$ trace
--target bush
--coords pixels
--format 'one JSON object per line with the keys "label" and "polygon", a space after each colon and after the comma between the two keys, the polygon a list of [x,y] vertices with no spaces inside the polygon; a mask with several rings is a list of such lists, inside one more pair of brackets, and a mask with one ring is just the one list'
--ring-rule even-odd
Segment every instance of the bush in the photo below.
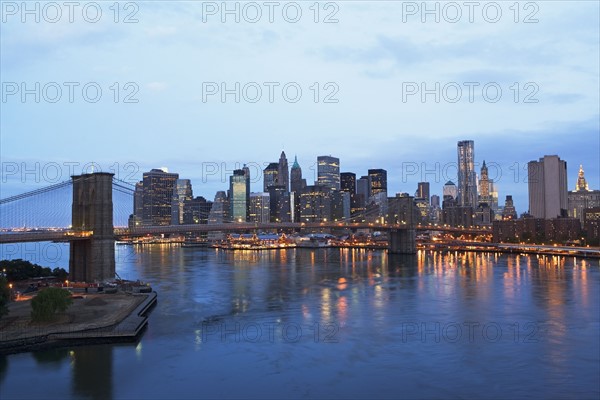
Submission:
{"label": "bush", "polygon": [[9,289],[7,280],[2,276],[0,276],[0,318],[5,315],[8,314],[8,308],[7,306],[10,300],[10,289]]}
{"label": "bush", "polygon": [[60,288],[50,287],[45,289],[44,289],[35,297],[31,301],[32,310],[31,315],[32,320],[37,322],[42,321],[48,321],[52,319],[57,311],[62,312],[66,311],[73,301],[70,292]]}

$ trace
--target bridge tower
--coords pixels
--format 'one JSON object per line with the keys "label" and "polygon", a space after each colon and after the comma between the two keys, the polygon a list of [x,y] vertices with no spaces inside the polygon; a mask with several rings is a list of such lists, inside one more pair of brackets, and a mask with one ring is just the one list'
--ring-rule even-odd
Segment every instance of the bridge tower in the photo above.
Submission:
{"label": "bridge tower", "polygon": [[390,229],[389,233],[388,252],[394,254],[416,254],[416,236],[415,225],[414,204],[412,195],[404,198],[406,206],[404,215],[408,226],[405,228]]}
{"label": "bridge tower", "polygon": [[71,241],[70,246],[69,275],[70,280],[75,281],[100,282],[115,279],[115,262],[112,189],[112,180],[114,173],[90,173],[76,176],[72,176],[73,188],[72,219],[72,230],[93,231],[91,239]]}

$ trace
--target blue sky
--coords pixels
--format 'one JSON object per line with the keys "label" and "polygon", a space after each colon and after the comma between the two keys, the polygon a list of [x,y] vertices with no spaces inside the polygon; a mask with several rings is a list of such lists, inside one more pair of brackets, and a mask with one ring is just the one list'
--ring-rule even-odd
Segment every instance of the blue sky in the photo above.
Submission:
{"label": "blue sky", "polygon": [[[295,153],[310,184],[318,154],[339,156],[342,170],[364,175],[370,167],[388,169],[389,191],[414,193],[418,180],[432,181],[432,194],[439,194],[446,179],[455,179],[456,141],[474,139],[476,162],[493,164],[502,204],[506,194],[513,194],[519,214],[527,209],[526,162],[554,153],[568,162],[568,188],[574,188],[579,164],[583,164],[590,187],[600,189],[599,66],[599,6],[597,1],[554,1],[520,2],[518,17],[510,2],[498,2],[501,14],[494,24],[495,8],[483,1],[469,22],[468,9],[458,1],[462,16],[457,23],[448,22],[458,14],[438,2],[440,20],[409,8],[422,2],[319,2],[318,24],[314,22],[313,2],[298,2],[302,15],[296,24],[285,20],[295,18],[295,5],[281,1],[269,23],[267,6],[257,3],[263,18],[252,24],[256,9],[240,2],[240,23],[232,15],[210,14],[222,2],[139,2],[121,3],[117,24],[111,2],[99,2],[103,14],[95,24],[85,20],[77,7],[72,24],[63,6],[61,19],[54,24],[55,10],[40,11],[40,23],[18,10],[3,8],[0,43],[2,83],[0,155],[2,159],[2,198],[45,185],[93,163],[132,182],[140,178],[143,171],[164,166],[193,181],[194,193],[212,199],[216,191],[227,189],[227,177],[238,164],[247,163],[257,168],[277,159],[283,147],[291,164]],[[229,94],[222,103],[220,96],[202,93],[213,82],[231,89],[239,82],[241,97],[239,104]],[[80,90],[85,85],[103,90],[98,102],[88,102]],[[282,86],[302,89],[298,102],[285,100]],[[40,83],[40,103],[31,94],[21,97],[22,84],[35,91],[35,82]],[[262,98],[253,104],[256,87],[250,84],[244,98],[241,88],[253,81],[262,89]],[[421,88],[433,90],[439,85],[439,103],[433,93],[421,98]],[[265,82],[274,82],[274,98],[270,103]],[[261,191],[261,178],[253,179],[252,191]],[[124,23],[123,18],[131,13],[138,22]],[[324,24],[323,19],[332,13],[337,22]],[[74,88],[73,101],[68,101],[68,85]],[[53,104],[57,85],[63,96]],[[95,18],[94,9],[87,9],[88,20]],[[411,96],[406,91],[417,86],[420,91]],[[474,95],[470,100],[467,82],[471,82]],[[328,93],[337,103],[323,102]],[[314,101],[315,88],[319,86],[319,102]],[[128,94],[138,103],[123,102]],[[503,92],[493,103],[497,87]]]}

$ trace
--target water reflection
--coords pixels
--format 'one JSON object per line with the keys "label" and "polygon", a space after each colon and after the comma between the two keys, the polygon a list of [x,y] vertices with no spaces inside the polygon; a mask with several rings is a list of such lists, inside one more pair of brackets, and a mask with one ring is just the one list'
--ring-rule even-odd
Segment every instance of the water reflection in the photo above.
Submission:
{"label": "water reflection", "polygon": [[[74,348],[72,353],[45,354],[30,370],[41,376],[71,365],[62,377],[69,390],[63,397],[92,398],[171,397],[251,397],[307,396],[320,397],[368,397],[372,394],[404,394],[408,397],[533,397],[592,397],[597,394],[598,344],[600,271],[596,260],[462,252],[422,251],[409,256],[362,249],[297,249],[262,251],[236,251],[158,246],[135,247],[136,255],[129,262],[117,264],[118,272],[151,282],[159,293],[159,302],[151,317],[147,333],[135,349],[124,353],[111,346]],[[0,379],[6,375],[0,393],[17,393],[20,358],[9,358],[9,366],[0,364]],[[256,334],[266,323],[274,327],[275,336]],[[178,382],[165,393],[160,381],[174,378]],[[303,340],[286,340],[280,333],[287,329],[287,336],[295,337],[302,328]],[[325,333],[333,333],[335,346],[324,341]],[[471,324],[476,333],[469,335],[464,324]],[[134,393],[127,383],[131,380],[137,383]],[[257,392],[259,385],[270,392]],[[222,337],[222,327],[230,331]]]}

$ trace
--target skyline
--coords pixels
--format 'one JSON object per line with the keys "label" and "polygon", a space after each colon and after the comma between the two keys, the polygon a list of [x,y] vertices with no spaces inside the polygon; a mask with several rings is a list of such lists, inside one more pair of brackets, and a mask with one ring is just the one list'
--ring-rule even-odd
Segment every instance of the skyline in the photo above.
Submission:
{"label": "skyline", "polygon": [[[54,160],[46,167],[38,161],[39,167],[28,164],[24,168],[16,163],[2,161],[2,187],[0,198],[5,198],[32,190],[69,179],[69,172],[80,173],[96,171],[113,172],[116,177],[134,185],[141,180],[143,173],[155,168],[167,168],[169,172],[179,173],[180,179],[189,179],[192,185],[194,196],[202,196],[212,202],[217,191],[227,191],[230,177],[235,169],[241,169],[245,163],[249,167],[251,192],[263,192],[263,170],[271,163],[277,161],[243,161],[218,162],[206,161],[197,165],[198,167],[187,173],[190,169],[178,169],[176,165],[139,164],[131,162],[114,162],[106,167],[96,161],[88,162],[66,162],[62,165]],[[370,165],[364,170],[345,169],[344,157],[337,154],[327,154],[340,159],[340,172],[353,172],[358,177],[368,174],[368,169],[381,168],[388,172],[388,195],[393,196],[397,193],[407,193],[412,196],[417,189],[418,182],[429,182],[431,187],[431,195],[443,196],[442,189],[445,183],[449,180],[458,185],[457,160],[447,162],[443,164],[435,161],[401,161],[399,170],[391,170],[385,165]],[[526,212],[528,208],[527,162],[538,160],[542,155],[531,160],[518,163],[519,171],[515,164],[503,166],[493,160],[481,159],[477,155],[477,143],[475,143],[475,171],[479,182],[481,165],[485,161],[489,171],[489,176],[499,188],[498,205],[503,206],[506,195],[512,195],[518,214]],[[307,166],[301,161],[307,157],[298,159],[303,175],[309,185],[317,181],[317,156],[315,155],[313,163]],[[569,191],[575,189],[580,164],[575,163],[567,163],[567,187]],[[600,189],[600,185],[595,185],[593,181],[593,172],[584,164],[585,175],[591,189]],[[511,187],[518,190],[509,193],[505,187]],[[297,156],[286,153],[288,160]],[[515,182],[518,173],[519,183]],[[184,163],[184,165],[193,165],[193,163]],[[456,153],[456,142],[453,149]],[[555,154],[564,159],[560,154]]]}
{"label": "skyline", "polygon": [[[224,163],[229,172],[244,164],[276,162],[283,147],[290,161],[295,154],[309,181],[316,177],[316,156],[330,154],[341,159],[341,172],[364,174],[372,167],[388,170],[390,191],[414,193],[418,181],[430,181],[432,194],[439,194],[448,177],[401,176],[408,167],[425,163],[428,170],[456,162],[456,141],[475,140],[476,173],[484,159],[490,168],[490,176],[498,185],[500,203],[507,194],[512,194],[519,214],[527,209],[526,163],[555,153],[568,163],[568,188],[573,190],[578,166],[583,164],[591,188],[600,188],[599,42],[599,4],[595,2],[536,2],[535,23],[525,23],[526,10],[522,1],[517,24],[509,4],[502,3],[502,20],[488,23],[478,11],[472,23],[464,17],[457,23],[428,19],[423,24],[420,14],[412,15],[401,7],[412,2],[337,2],[336,23],[322,23],[332,10],[321,9],[319,23],[313,23],[311,5],[303,3],[303,18],[297,23],[289,23],[276,14],[274,22],[221,21],[220,14],[203,13],[202,5],[211,2],[136,2],[135,23],[122,23],[128,12],[122,8],[119,23],[115,23],[108,3],[101,3],[103,19],[93,24],[83,20],[35,23],[30,17],[24,24],[20,14],[3,14],[0,37],[2,81],[0,155],[4,167],[24,162],[29,169],[36,163],[96,162],[105,170],[119,162],[122,177],[132,171],[122,168],[129,161],[139,166],[138,179],[143,171],[164,166],[192,180],[195,192],[209,199],[227,186],[228,173],[203,183],[202,164]],[[225,83],[228,88],[257,81],[263,92],[263,100],[252,104],[245,95],[237,104],[230,95],[223,104],[217,94],[203,101],[203,83]],[[63,90],[62,99],[53,104],[47,101],[54,87],[36,103],[33,95],[10,95],[11,82],[29,89],[55,81]],[[408,95],[403,90],[425,82],[427,90],[455,82],[464,90],[461,100],[451,103],[452,88],[436,102],[435,96]],[[104,95],[96,104],[85,101],[78,89],[73,103],[69,102],[64,82],[98,83]],[[27,186],[7,176],[3,167],[1,197],[21,193],[44,185],[26,179]],[[294,81],[302,88],[303,96],[297,103],[283,101],[279,87]],[[504,94],[496,104],[485,100],[479,90],[487,83],[497,83]],[[264,82],[280,82],[274,102],[268,102]],[[137,103],[125,103],[125,97],[135,91],[124,87],[128,81],[135,84]],[[327,82],[337,84],[336,103],[324,103],[324,96],[333,93]],[[468,97],[465,82],[480,84],[472,103]],[[536,84],[535,103],[525,103],[525,96],[534,93],[526,84]],[[313,82],[319,82],[320,100],[313,102]],[[118,81],[119,102],[114,103],[112,85]],[[503,169],[500,179],[494,177],[495,162]],[[520,98],[515,103],[513,86],[517,82]],[[517,163],[519,183],[514,183]],[[68,179],[65,166],[61,174]]]}

